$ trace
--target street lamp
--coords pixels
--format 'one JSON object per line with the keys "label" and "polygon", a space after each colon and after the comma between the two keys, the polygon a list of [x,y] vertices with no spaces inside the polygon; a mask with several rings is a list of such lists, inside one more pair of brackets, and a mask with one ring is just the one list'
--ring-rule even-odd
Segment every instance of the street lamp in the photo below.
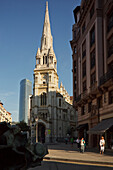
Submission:
{"label": "street lamp", "polygon": [[38,143],[38,120],[40,119],[37,118],[35,119],[36,123],[36,143]]}

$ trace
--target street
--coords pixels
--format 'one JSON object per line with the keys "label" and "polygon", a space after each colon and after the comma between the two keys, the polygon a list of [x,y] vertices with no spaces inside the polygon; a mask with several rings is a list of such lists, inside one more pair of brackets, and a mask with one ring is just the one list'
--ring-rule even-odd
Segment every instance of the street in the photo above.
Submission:
{"label": "street", "polygon": [[61,163],[62,162],[47,161],[43,161],[41,166],[40,166],[33,168],[28,169],[31,170],[85,170],[83,169],[88,170],[96,170],[94,169],[99,170],[112,170],[113,168],[113,167],[109,167],[101,166],[102,165],[98,166],[87,164],[88,165],[84,164],[80,164],[70,163],[72,162],[68,163],[63,162]]}

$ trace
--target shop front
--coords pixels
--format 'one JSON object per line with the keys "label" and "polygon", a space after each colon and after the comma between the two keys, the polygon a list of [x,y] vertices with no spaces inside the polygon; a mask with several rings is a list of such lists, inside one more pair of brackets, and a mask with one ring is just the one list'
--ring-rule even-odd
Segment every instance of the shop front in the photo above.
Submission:
{"label": "shop front", "polygon": [[95,126],[87,131],[87,133],[91,136],[90,145],[90,146],[94,146],[95,139],[97,139],[97,146],[98,144],[97,148],[99,145],[99,141],[102,135],[103,137],[104,135],[105,141],[105,147],[110,149],[111,148],[112,150],[113,144],[113,118],[108,118],[110,119],[105,119],[103,120]]}

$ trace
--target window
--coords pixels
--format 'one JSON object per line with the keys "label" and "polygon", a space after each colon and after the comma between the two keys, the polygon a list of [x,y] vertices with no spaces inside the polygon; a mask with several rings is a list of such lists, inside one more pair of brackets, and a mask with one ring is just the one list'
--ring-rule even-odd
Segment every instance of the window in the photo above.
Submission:
{"label": "window", "polygon": [[86,61],[85,61],[82,66],[82,74],[84,78],[86,75]]}
{"label": "window", "polygon": [[74,49],[74,50],[75,55],[77,51],[76,50],[76,46]]}
{"label": "window", "polygon": [[41,94],[41,105],[46,105],[46,93],[42,93],[44,94]]}
{"label": "window", "polygon": [[91,19],[94,13],[94,3],[90,11],[90,19]]}
{"label": "window", "polygon": [[65,121],[66,116],[67,115],[63,114],[63,118]]}
{"label": "window", "polygon": [[47,64],[47,56],[45,56],[45,64]]}
{"label": "window", "polygon": [[43,55],[43,64],[45,64],[44,59],[45,57]]}
{"label": "window", "polygon": [[55,61],[54,66],[56,69],[56,63]]}
{"label": "window", "polygon": [[76,78],[75,76],[74,85],[74,89],[76,89],[76,85],[77,81],[76,83]]}
{"label": "window", "polygon": [[82,27],[82,35],[84,33],[85,29],[85,21]]}
{"label": "window", "polygon": [[49,81],[51,82],[51,74],[49,77]]}
{"label": "window", "polygon": [[108,32],[109,32],[113,26],[113,8],[112,11],[108,17],[108,30],[107,28]]}
{"label": "window", "polygon": [[86,55],[86,41],[84,41],[84,43],[82,45],[82,57],[83,59]]}
{"label": "window", "polygon": [[59,99],[59,107],[61,107],[61,99]]}
{"label": "window", "polygon": [[91,112],[92,104],[92,102],[88,103],[88,113]]}
{"label": "window", "polygon": [[83,93],[86,89],[86,81],[84,81],[83,84]]}
{"label": "window", "polygon": [[113,90],[109,92],[109,104],[112,104],[113,102]]}
{"label": "window", "polygon": [[76,61],[74,61],[74,73],[76,73]]}
{"label": "window", "polygon": [[95,42],[95,26],[93,26],[92,30],[90,32],[90,47],[92,47],[92,46]]}
{"label": "window", "polygon": [[85,115],[85,106],[82,106],[81,109],[81,115]]}
{"label": "window", "polygon": [[97,98],[97,102],[98,108],[102,108],[102,96],[101,96]]}
{"label": "window", "polygon": [[40,64],[40,58],[37,59],[37,64]]}
{"label": "window", "polygon": [[53,62],[53,56],[50,56],[50,64],[54,63]]}
{"label": "window", "polygon": [[90,68],[92,69],[95,65],[95,51],[94,49],[91,53],[90,60]]}
{"label": "window", "polygon": [[113,53],[113,33],[112,35],[108,41],[108,57],[110,57]]}
{"label": "window", "polygon": [[74,101],[76,101],[76,92],[74,92]]}
{"label": "window", "polygon": [[92,75],[91,73],[91,85],[93,85],[95,83],[96,79],[96,75],[95,71]]}
{"label": "window", "polygon": [[35,83],[38,83],[38,77],[35,77]]}

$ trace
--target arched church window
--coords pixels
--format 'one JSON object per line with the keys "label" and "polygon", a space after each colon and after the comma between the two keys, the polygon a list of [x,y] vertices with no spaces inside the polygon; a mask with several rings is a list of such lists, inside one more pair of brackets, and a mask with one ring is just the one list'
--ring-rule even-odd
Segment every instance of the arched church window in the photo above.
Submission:
{"label": "arched church window", "polygon": [[43,55],[43,64],[45,64],[44,59],[45,57]]}
{"label": "arched church window", "polygon": [[46,37],[45,39],[45,46],[46,44]]}
{"label": "arched church window", "polygon": [[56,63],[55,61],[54,66],[56,69]]}
{"label": "arched church window", "polygon": [[47,64],[47,55],[45,58],[45,64]]}
{"label": "arched church window", "polygon": [[49,80],[51,83],[51,76],[49,76]]}
{"label": "arched church window", "polygon": [[47,100],[46,97],[46,93],[42,93],[44,94],[41,94],[41,105],[46,105],[47,102],[45,101]]}
{"label": "arched church window", "polygon": [[39,82],[38,81],[38,77],[35,77],[35,83]]}
{"label": "arched church window", "polygon": [[50,62],[52,65],[53,61],[53,56],[50,56]]}

